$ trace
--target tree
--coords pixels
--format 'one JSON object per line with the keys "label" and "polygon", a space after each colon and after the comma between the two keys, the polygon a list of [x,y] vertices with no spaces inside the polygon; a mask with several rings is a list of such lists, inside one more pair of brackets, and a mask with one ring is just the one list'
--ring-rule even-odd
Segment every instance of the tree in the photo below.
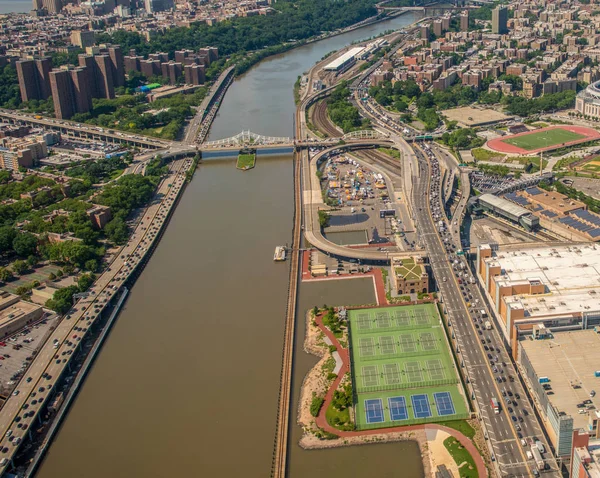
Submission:
{"label": "tree", "polygon": [[96,278],[94,274],[82,274],[79,278],[77,284],[80,292],[84,292],[89,289],[89,288],[94,282]]}
{"label": "tree", "polygon": [[69,286],[58,290],[54,293],[53,297],[46,302],[45,306],[59,313],[64,314],[72,307],[73,303],[73,295],[78,292],[78,286]]}
{"label": "tree", "polygon": [[36,253],[38,240],[34,235],[27,233],[22,233],[17,235],[13,241],[13,249],[17,255],[23,257],[27,257]]}
{"label": "tree", "polygon": [[38,261],[38,259],[36,256],[32,255],[30,255],[27,259],[27,263],[29,267],[33,268],[37,265]]}
{"label": "tree", "polygon": [[95,259],[91,259],[91,260],[86,261],[84,265],[84,268],[89,271],[94,272],[98,269],[98,263]]}
{"label": "tree", "polygon": [[48,276],[48,280],[53,281],[57,279],[55,278],[57,278],[55,274],[51,272]]}
{"label": "tree", "polygon": [[116,217],[106,224],[104,231],[109,240],[116,244],[121,245],[126,243],[129,236],[128,226],[122,218]]}
{"label": "tree", "polygon": [[30,291],[31,290],[30,287],[26,286],[19,286],[16,290],[16,294],[20,296],[24,296],[28,294]]}
{"label": "tree", "polygon": [[11,270],[7,268],[3,267],[0,267],[0,279],[2,282],[6,282],[9,280],[13,278],[13,274]]}
{"label": "tree", "polygon": [[0,253],[8,253],[13,251],[13,242],[17,235],[17,230],[9,226],[0,227]]}
{"label": "tree", "polygon": [[24,272],[28,270],[28,267],[26,262],[22,260],[17,260],[13,262],[11,266],[13,271],[18,275],[22,275]]}

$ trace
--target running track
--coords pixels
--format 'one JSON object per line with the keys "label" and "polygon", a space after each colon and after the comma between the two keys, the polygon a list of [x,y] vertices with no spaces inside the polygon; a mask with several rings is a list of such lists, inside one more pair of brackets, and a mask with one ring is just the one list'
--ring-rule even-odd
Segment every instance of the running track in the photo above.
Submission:
{"label": "running track", "polygon": [[[592,141],[600,139],[600,132],[591,128],[571,125],[558,125],[517,134],[493,139],[487,142],[487,147],[492,150],[497,151],[502,153],[528,155],[553,150],[564,147]],[[549,131],[555,129],[562,129],[585,136],[584,138],[564,143],[560,143],[532,150],[529,150],[504,142],[505,140],[540,132]]]}
{"label": "running track", "polygon": [[340,382],[343,377],[349,370],[349,360],[348,349],[342,348],[339,342],[332,332],[322,323],[322,313],[315,318],[315,320],[318,326],[329,339],[336,348],[343,362],[343,364],[336,378],[327,392],[319,414],[316,418],[316,425],[328,432],[343,438],[361,436],[365,436],[398,432],[405,432],[417,430],[435,429],[445,431],[458,440],[470,453],[476,465],[479,477],[484,478],[488,476],[488,472],[483,459],[471,440],[461,433],[451,428],[436,424],[429,424],[387,428],[358,431],[342,431],[335,428],[328,423],[326,419],[326,411],[332,400],[334,391],[338,388]]}

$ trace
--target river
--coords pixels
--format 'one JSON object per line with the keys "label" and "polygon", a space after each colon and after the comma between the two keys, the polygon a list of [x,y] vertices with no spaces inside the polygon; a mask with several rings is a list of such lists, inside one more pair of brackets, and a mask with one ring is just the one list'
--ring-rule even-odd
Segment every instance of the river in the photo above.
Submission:
{"label": "river", "polygon": [[[274,247],[291,241],[293,191],[291,155],[258,157],[256,169],[246,172],[236,171],[233,160],[205,160],[188,187],[156,252],[136,283],[117,322],[37,474],[42,478],[79,477],[89,478],[122,477],[161,478],[171,476],[234,477],[263,478],[269,475],[273,448],[289,265],[272,262]],[[293,136],[294,105],[292,87],[295,79],[328,52],[392,28],[402,28],[416,19],[410,14],[293,50],[264,61],[235,81],[227,94],[210,135],[212,140],[230,136],[244,129],[271,136]],[[289,474],[291,478],[369,476],[417,478],[424,475],[417,445],[413,443],[362,446],[323,451],[303,451],[297,445],[301,430],[295,426],[291,428]],[[299,318],[314,304],[353,304],[374,302],[371,280],[355,280],[301,284],[298,306]],[[293,397],[296,403],[302,378],[317,359],[302,352],[304,321],[300,319],[297,326]]]}
{"label": "river", "polygon": [[13,13],[24,13],[30,11],[32,8],[32,0],[0,0],[0,14]]}

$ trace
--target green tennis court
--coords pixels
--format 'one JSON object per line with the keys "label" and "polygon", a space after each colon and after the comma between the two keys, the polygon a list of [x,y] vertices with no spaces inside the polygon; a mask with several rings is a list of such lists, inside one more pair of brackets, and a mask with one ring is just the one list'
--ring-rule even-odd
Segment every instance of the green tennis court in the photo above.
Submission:
{"label": "green tennis court", "polygon": [[[356,402],[356,423],[358,429],[393,426],[442,420],[465,418],[468,414],[466,402],[440,317],[435,304],[349,310],[351,370]],[[437,404],[442,395],[447,398],[444,410],[438,413]],[[372,409],[377,403],[377,413]]]}

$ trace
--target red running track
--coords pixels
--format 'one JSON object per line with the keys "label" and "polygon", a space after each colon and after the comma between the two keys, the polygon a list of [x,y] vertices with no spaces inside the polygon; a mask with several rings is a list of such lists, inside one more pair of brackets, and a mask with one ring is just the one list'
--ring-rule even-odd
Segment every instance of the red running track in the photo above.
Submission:
{"label": "red running track", "polygon": [[391,433],[405,432],[417,430],[425,430],[430,429],[441,430],[446,432],[458,440],[469,452],[473,458],[476,465],[479,477],[484,478],[488,476],[487,468],[484,461],[479,452],[471,440],[458,431],[451,428],[436,424],[428,424],[386,428],[358,431],[342,431],[335,428],[328,423],[326,417],[326,412],[333,398],[334,391],[337,389],[343,377],[349,370],[349,358],[348,349],[342,348],[339,342],[332,332],[322,322],[323,313],[314,318],[318,326],[337,349],[343,363],[339,372],[326,394],[324,402],[316,419],[317,426],[328,432],[343,438]]}
{"label": "red running track", "polygon": [[[547,151],[600,139],[600,132],[591,128],[571,125],[558,125],[517,134],[493,139],[487,142],[487,147],[495,151],[503,153],[528,155]],[[532,150],[528,150],[504,142],[505,140],[546,131],[554,130],[555,129],[562,129],[585,136],[584,138],[565,143],[556,144]]]}

